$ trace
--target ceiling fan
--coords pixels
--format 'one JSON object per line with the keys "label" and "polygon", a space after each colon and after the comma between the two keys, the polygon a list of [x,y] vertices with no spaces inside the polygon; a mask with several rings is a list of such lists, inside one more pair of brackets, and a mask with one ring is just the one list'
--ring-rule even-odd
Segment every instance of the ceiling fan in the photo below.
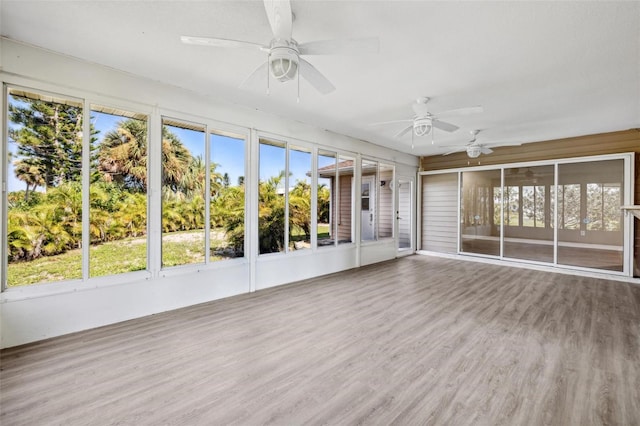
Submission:
{"label": "ceiling fan", "polygon": [[264,6],[273,34],[273,39],[266,45],[246,41],[217,38],[188,36],[181,36],[181,41],[186,44],[227,48],[247,48],[261,51],[268,54],[268,59],[248,76],[240,86],[244,85],[249,81],[266,74],[267,80],[267,94],[269,90],[269,75],[281,82],[286,82],[298,77],[298,94],[299,92],[299,79],[300,75],[306,80],[320,93],[327,94],[335,90],[334,85],[310,63],[300,56],[311,55],[377,53],[379,49],[379,38],[369,38],[317,41],[300,44],[292,38],[292,31],[293,17],[290,0],[264,0]]}
{"label": "ceiling fan", "polygon": [[431,98],[426,97],[419,97],[412,105],[414,113],[414,117],[410,119],[388,121],[372,124],[375,125],[382,125],[400,123],[412,123],[401,130],[394,135],[395,139],[403,136],[411,130],[413,130],[413,134],[418,137],[427,135],[435,128],[449,132],[456,131],[459,127],[453,124],[440,120],[439,117],[446,116],[465,115],[475,113],[479,113],[483,111],[482,106],[475,106],[444,111],[434,115],[429,111],[427,104]]}
{"label": "ceiling fan", "polygon": [[467,144],[454,147],[454,149],[441,155],[449,155],[454,153],[466,151],[469,158],[476,158],[483,154],[489,154],[494,151],[489,147],[506,146],[519,146],[523,144],[520,142],[511,142],[503,143],[499,142],[491,143],[479,143],[476,138],[480,131],[481,130],[471,130],[470,133],[472,138]]}

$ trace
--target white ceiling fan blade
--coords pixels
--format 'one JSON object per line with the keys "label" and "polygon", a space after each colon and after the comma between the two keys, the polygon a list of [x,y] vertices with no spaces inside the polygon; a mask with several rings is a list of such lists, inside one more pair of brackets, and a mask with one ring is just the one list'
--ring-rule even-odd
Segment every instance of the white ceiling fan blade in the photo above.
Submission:
{"label": "white ceiling fan blade", "polygon": [[489,154],[493,152],[493,150],[487,147],[483,146],[481,146],[480,152],[483,154]]}
{"label": "white ceiling fan blade", "polygon": [[408,132],[413,129],[413,125],[411,125],[403,129],[394,135],[394,138],[399,138],[403,136]]}
{"label": "white ceiling fan blade", "polygon": [[379,53],[379,40],[376,36],[371,38],[360,38],[337,40],[329,40],[317,41],[300,44],[298,48],[301,55],[315,55],[338,54],[347,54],[351,55],[356,54]]}
{"label": "white ceiling fan blade", "polygon": [[437,114],[438,117],[444,116],[461,115],[466,115],[478,113],[483,113],[483,106],[473,106],[472,107],[468,107],[449,110],[443,111]]}
{"label": "white ceiling fan blade", "polygon": [[432,126],[441,130],[448,131],[446,132],[451,132],[456,131],[459,127],[452,124],[434,119],[433,121],[432,119]]}
{"label": "white ceiling fan blade", "polygon": [[307,61],[302,58],[299,58],[299,69],[300,75],[306,79],[316,90],[323,94],[327,94],[335,90],[335,86],[323,75],[312,65]]}
{"label": "white ceiling fan blade", "polygon": [[372,123],[368,125],[372,126],[383,125],[401,123],[406,123],[411,122],[412,124],[414,120],[412,119],[404,119],[402,120],[396,120],[380,122]]}
{"label": "white ceiling fan blade", "polygon": [[213,47],[232,48],[243,48],[256,49],[264,51],[269,51],[268,47],[255,43],[237,40],[233,40],[217,38],[185,36],[181,36],[180,38],[183,43],[193,45]]}
{"label": "white ceiling fan blade", "polygon": [[274,37],[281,40],[291,40],[292,34],[292,14],[291,5],[289,0],[264,0],[264,4],[266,12]]}
{"label": "white ceiling fan blade", "polygon": [[258,87],[261,83],[266,90],[268,82],[267,83],[268,73],[268,62],[264,62],[257,68],[247,77],[243,81],[238,87],[247,87],[249,88]]}

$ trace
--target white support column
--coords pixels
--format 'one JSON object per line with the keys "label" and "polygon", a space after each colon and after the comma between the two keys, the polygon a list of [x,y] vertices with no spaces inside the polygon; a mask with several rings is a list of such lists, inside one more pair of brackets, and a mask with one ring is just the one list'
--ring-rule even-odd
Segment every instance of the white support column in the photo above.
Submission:
{"label": "white support column", "polygon": [[312,250],[317,250],[317,226],[318,220],[317,209],[318,211],[317,202],[317,198],[318,194],[317,190],[318,184],[318,160],[317,162],[318,155],[318,151],[317,147],[314,147],[311,152],[312,163],[311,174],[311,238],[310,242]]}
{"label": "white support column", "polygon": [[357,154],[354,160],[354,187],[353,194],[354,194],[352,206],[352,213],[355,217],[354,224],[354,238],[357,250],[357,262],[356,260],[357,267],[361,267],[361,215],[362,217],[361,208],[361,191],[362,193],[361,184],[362,180],[361,179],[362,175],[361,171],[362,167],[362,158],[360,154]]}
{"label": "white support column", "polygon": [[208,125],[205,125],[205,167],[205,191],[204,195],[205,205],[205,220],[204,224],[205,236],[205,264],[210,263],[211,255],[211,243],[210,239],[211,233],[211,219],[210,221],[211,213],[210,209],[211,201],[210,203],[211,191],[210,185],[211,173],[211,157],[210,134],[211,130]]}
{"label": "white support column", "polygon": [[147,268],[153,278],[159,276],[162,265],[162,201],[161,197],[162,193],[162,118],[157,107],[154,107],[147,124],[147,146],[148,166],[147,171],[148,175],[147,186]]}
{"label": "white support column", "polygon": [[82,209],[82,276],[83,280],[90,279],[89,267],[90,257],[90,185],[91,163],[91,141],[92,137],[91,132],[91,103],[85,99],[83,106],[82,147],[81,183]]}
{"label": "white support column", "polygon": [[[2,87],[2,99],[0,99],[0,107],[2,111],[0,114],[0,140],[2,144],[0,151],[0,194],[1,198],[0,205],[0,228],[1,232],[0,241],[0,293],[6,289],[8,261],[7,252],[7,205],[6,201],[7,193],[7,171],[8,131],[4,124],[8,122],[7,111],[7,86]],[[2,39],[0,36],[0,49],[2,46]]]}
{"label": "white support column", "polygon": [[247,256],[250,266],[250,292],[256,292],[256,264],[259,250],[258,233],[258,206],[259,174],[259,142],[257,130],[251,129],[246,145],[246,149],[247,157],[245,162],[246,166],[245,189],[245,256]]}

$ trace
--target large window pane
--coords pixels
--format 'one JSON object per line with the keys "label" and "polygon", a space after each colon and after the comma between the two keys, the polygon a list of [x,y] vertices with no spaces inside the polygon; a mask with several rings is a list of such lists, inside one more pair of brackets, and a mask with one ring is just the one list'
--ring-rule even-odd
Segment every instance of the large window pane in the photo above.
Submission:
{"label": "large window pane", "polygon": [[285,186],[286,148],[284,143],[261,139],[259,149],[259,210],[258,214],[259,228],[259,253],[264,254],[285,251],[285,201],[286,197]]}
{"label": "large window pane", "polygon": [[378,163],[370,160],[362,160],[362,178],[360,195],[361,207],[361,241],[367,241],[376,240],[377,232],[377,227],[378,187],[379,183],[378,174]]}
{"label": "large window pane", "polygon": [[206,171],[205,144],[205,126],[163,118],[162,141],[162,266],[165,267],[205,262],[205,182]]}
{"label": "large window pane", "polygon": [[560,225],[558,240],[558,263],[568,265],[618,271],[623,271],[623,236],[622,215],[621,211],[624,175],[624,160],[601,161],[558,165],[558,200]]}
{"label": "large window pane", "polygon": [[317,246],[324,247],[335,245],[336,241],[335,237],[334,219],[335,215],[334,208],[336,204],[335,197],[336,179],[337,175],[336,170],[336,153],[325,151],[319,150],[317,158],[318,179],[317,202]]}
{"label": "large window pane", "polygon": [[7,194],[7,251],[8,257],[7,286],[14,286],[82,278],[82,187],[81,182],[83,127],[83,111],[81,103],[66,98],[9,89],[7,103],[8,151]]}
{"label": "large window pane", "polygon": [[500,224],[495,222],[499,221],[502,198],[501,183],[501,170],[489,170],[488,171],[462,172],[461,209],[461,251],[464,252],[500,256]]}
{"label": "large window pane", "polygon": [[148,160],[147,145],[147,123],[144,115],[93,105],[91,114],[93,126],[97,134],[93,135],[90,196],[90,221],[91,243],[89,265],[90,277],[109,275],[147,269],[147,164]]}
{"label": "large window pane", "polygon": [[394,214],[393,180],[394,176],[394,166],[388,164],[380,163],[379,168],[379,195],[378,234],[379,238],[389,238],[393,237]]}
{"label": "large window pane", "polygon": [[289,209],[289,250],[297,250],[310,248],[311,238],[311,183],[310,174],[312,163],[312,157],[310,152],[303,148],[291,147],[289,151],[289,166],[288,185],[289,191],[288,195]]}
{"label": "large window pane", "polygon": [[337,199],[336,210],[336,223],[338,244],[348,244],[353,242],[353,216],[354,204],[353,200],[354,194],[354,166],[355,162],[353,158],[341,154],[339,157],[337,182],[336,187],[337,190],[336,195]]}
{"label": "large window pane", "polygon": [[505,199],[504,252],[505,257],[545,262],[553,262],[554,251],[553,246],[554,237],[550,219],[552,217],[551,200],[547,189],[552,187],[554,183],[554,169],[553,165],[505,169],[505,188],[509,194]]}
{"label": "large window pane", "polygon": [[210,231],[210,261],[216,261],[244,256],[245,218],[245,142],[243,138],[210,133],[211,156],[210,167],[210,214],[211,218]]}

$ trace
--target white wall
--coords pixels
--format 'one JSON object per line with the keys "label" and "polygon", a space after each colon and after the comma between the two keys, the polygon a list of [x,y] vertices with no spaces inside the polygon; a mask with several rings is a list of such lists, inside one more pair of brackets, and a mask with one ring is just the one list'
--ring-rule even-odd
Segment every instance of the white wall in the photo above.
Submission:
{"label": "white wall", "polygon": [[[256,232],[249,232],[247,258],[211,264],[160,270],[158,256],[160,239],[159,222],[150,219],[149,246],[153,248],[150,254],[150,271],[116,277],[9,289],[0,295],[0,348],[8,347],[204,302],[309,278],[395,257],[396,240],[386,240],[361,246],[358,241],[344,247],[311,249],[291,253],[257,256]],[[416,175],[418,158],[253,109],[142,78],[4,39],[0,39],[0,78],[5,83],[77,97],[96,103],[149,113],[150,133],[153,141],[153,129],[161,126],[160,112],[174,111],[181,116],[197,117],[243,128],[251,135],[250,167],[246,178],[257,175],[257,133],[254,129],[304,141],[345,152],[379,158],[393,164],[405,174]],[[159,191],[149,191],[150,212],[160,211]],[[151,184],[160,182],[159,167],[152,167],[150,174]],[[250,199],[248,217],[257,214],[257,200]],[[159,160],[158,150],[150,143],[150,160]],[[0,167],[0,175],[4,177],[6,172],[3,161]],[[247,227],[257,232],[257,224],[251,222]],[[6,251],[2,246],[0,258],[6,258]],[[2,99],[0,106],[4,112],[6,99]],[[5,223],[4,213],[0,213],[0,223]],[[0,128],[3,136],[7,129]],[[253,182],[254,193],[258,185]]]}

